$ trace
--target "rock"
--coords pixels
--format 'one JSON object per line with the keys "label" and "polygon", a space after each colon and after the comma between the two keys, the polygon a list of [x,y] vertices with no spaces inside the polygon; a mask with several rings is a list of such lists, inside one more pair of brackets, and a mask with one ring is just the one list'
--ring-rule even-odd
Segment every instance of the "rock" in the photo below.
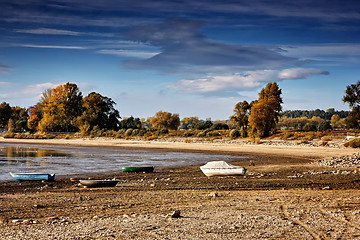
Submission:
{"label": "rock", "polygon": [[180,210],[176,210],[172,213],[171,218],[180,218],[181,217]]}

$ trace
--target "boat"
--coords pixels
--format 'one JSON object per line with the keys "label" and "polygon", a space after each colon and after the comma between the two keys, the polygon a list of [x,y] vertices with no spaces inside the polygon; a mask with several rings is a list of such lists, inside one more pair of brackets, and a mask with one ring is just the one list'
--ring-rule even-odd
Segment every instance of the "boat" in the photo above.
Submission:
{"label": "boat", "polygon": [[10,172],[10,175],[17,181],[54,181],[55,179],[55,174],[39,173],[14,173]]}
{"label": "boat", "polygon": [[138,167],[123,167],[121,168],[122,172],[142,172],[149,173],[154,171],[154,167],[152,166],[140,166]]}
{"label": "boat", "polygon": [[220,176],[239,175],[245,175],[246,172],[246,168],[240,166],[236,166],[229,163],[225,161],[211,161],[200,167],[201,171],[208,177],[213,176]]}
{"label": "boat", "polygon": [[80,184],[85,187],[89,188],[106,187],[115,187],[119,180],[79,180]]}

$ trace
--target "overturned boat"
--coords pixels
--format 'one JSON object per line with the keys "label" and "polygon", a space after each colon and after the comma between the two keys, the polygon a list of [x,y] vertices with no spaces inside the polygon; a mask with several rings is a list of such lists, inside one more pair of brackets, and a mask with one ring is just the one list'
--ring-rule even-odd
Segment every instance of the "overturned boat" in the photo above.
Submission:
{"label": "overturned boat", "polygon": [[211,161],[200,167],[201,171],[208,177],[213,176],[220,176],[239,175],[245,175],[246,172],[246,168],[240,166],[236,166],[229,163],[225,161]]}
{"label": "overturned boat", "polygon": [[17,181],[54,181],[55,179],[55,174],[41,173],[14,173],[10,172],[10,175]]}

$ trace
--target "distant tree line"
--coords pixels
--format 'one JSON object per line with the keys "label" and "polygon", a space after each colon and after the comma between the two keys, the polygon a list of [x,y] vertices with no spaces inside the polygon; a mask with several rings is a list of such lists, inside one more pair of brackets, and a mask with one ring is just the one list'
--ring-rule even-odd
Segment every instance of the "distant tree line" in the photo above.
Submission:
{"label": "distant tree line", "polygon": [[281,112],[280,116],[282,117],[295,118],[308,117],[306,118],[318,117],[322,118],[322,119],[330,121],[333,115],[338,115],[341,119],[346,118],[348,117],[350,112],[342,110],[343,111],[337,111],[333,108],[330,108],[326,110],[326,111],[318,109],[314,110],[288,110]]}
{"label": "distant tree line", "polygon": [[[290,110],[282,112],[282,105],[281,90],[276,83],[269,83],[259,92],[258,99],[251,102],[244,101],[236,103],[233,114],[227,121],[211,121],[211,119],[201,120],[197,117],[187,117],[180,120],[179,114],[162,111],[156,112],[154,116],[144,119],[129,117],[121,119],[119,111],[115,109],[116,103],[110,98],[95,92],[93,92],[84,97],[75,83],[67,83],[44,91],[38,103],[28,109],[17,107],[12,107],[6,102],[0,103],[0,129],[5,129],[9,132],[79,132],[83,135],[98,135],[108,130],[121,132],[127,136],[143,133],[148,130],[166,134],[171,130],[200,130],[204,132],[199,135],[210,136],[218,134],[209,131],[231,130],[230,137],[248,136],[262,138],[272,135],[279,129],[288,129],[306,131],[325,131],[333,129],[360,128],[360,80],[358,82],[347,87],[342,101],[349,104],[351,111],[337,111],[332,107],[325,111],[320,109],[312,110]],[[187,137],[196,134],[187,131]]]}

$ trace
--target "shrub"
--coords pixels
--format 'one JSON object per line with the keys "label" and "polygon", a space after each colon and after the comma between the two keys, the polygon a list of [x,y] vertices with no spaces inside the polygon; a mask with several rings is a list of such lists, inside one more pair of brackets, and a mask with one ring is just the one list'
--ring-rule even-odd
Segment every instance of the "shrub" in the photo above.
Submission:
{"label": "shrub", "polygon": [[183,137],[190,137],[195,135],[195,132],[190,131],[186,131],[185,133],[184,131]]}
{"label": "shrub", "polygon": [[221,136],[221,132],[219,131],[211,131],[207,132],[206,136],[213,137],[217,136]]}
{"label": "shrub", "polygon": [[232,129],[229,134],[229,137],[233,138],[237,138],[241,136],[239,131],[236,129]]}
{"label": "shrub", "polygon": [[16,135],[12,132],[9,132],[5,134],[4,137],[5,138],[14,138],[15,136]]}
{"label": "shrub", "polygon": [[355,138],[351,140],[350,141],[345,143],[344,146],[346,147],[359,148],[360,146],[360,138]]}
{"label": "shrub", "polygon": [[132,135],[134,135],[134,136],[139,134],[140,130],[139,129],[135,129],[132,131]]}
{"label": "shrub", "polygon": [[198,134],[197,136],[199,137],[203,137],[207,136],[207,133],[211,130],[207,129],[199,133]]}
{"label": "shrub", "polygon": [[133,131],[133,129],[131,128],[127,129],[125,132],[125,136],[131,136]]}
{"label": "shrub", "polygon": [[162,135],[170,133],[168,132],[170,131],[166,128],[162,128],[158,130],[157,131],[157,135]]}

